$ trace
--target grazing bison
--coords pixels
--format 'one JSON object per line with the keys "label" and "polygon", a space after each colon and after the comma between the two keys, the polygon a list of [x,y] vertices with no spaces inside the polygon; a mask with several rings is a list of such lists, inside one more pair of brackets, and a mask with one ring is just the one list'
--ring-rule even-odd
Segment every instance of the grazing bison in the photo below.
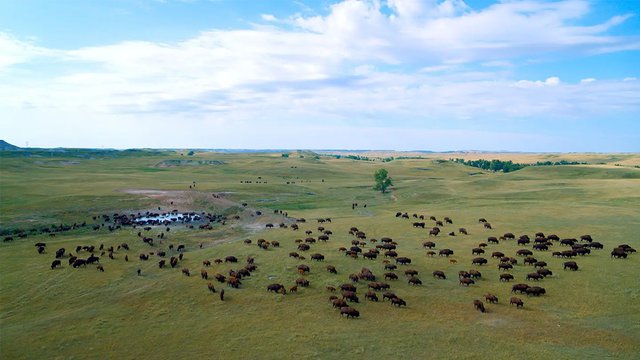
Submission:
{"label": "grazing bison", "polygon": [[346,315],[348,319],[349,318],[355,318],[359,317],[360,313],[356,309],[346,306],[348,307],[341,307],[340,312],[340,314],[341,316]]}
{"label": "grazing bison", "polygon": [[275,284],[271,284],[267,286],[267,291],[277,293],[282,293],[283,295],[286,294],[285,286],[281,284],[277,284],[277,283]]}
{"label": "grazing bison", "polygon": [[335,266],[331,265],[327,265],[326,268],[329,273],[337,274],[337,270],[336,270]]}
{"label": "grazing bison", "polygon": [[413,285],[422,285],[422,281],[418,278],[416,277],[412,277],[408,279],[408,284]]}
{"label": "grazing bison", "polygon": [[62,258],[64,256],[65,252],[65,248],[61,248],[56,251],[56,256],[55,254],[56,259]]}
{"label": "grazing bison", "polygon": [[359,299],[355,292],[351,291],[343,291],[342,294],[342,298],[351,302],[354,302],[359,303]]}
{"label": "grazing bison", "polygon": [[85,259],[77,259],[73,262],[72,266],[73,268],[77,268],[81,266],[82,266],[86,267],[86,263],[87,264]]}
{"label": "grazing bison", "polygon": [[391,304],[393,307],[394,305],[399,307],[401,306],[405,306],[406,308],[407,304],[406,301],[398,297],[392,297],[394,298],[390,298]]}
{"label": "grazing bison", "polygon": [[188,268],[183,268],[182,270],[182,274],[187,275],[185,276],[190,276],[190,272]]}
{"label": "grazing bison", "polygon": [[459,283],[461,285],[470,286],[468,285],[475,284],[475,281],[470,278],[462,277],[464,278],[460,278]]}
{"label": "grazing bison", "polygon": [[216,291],[214,286],[210,281],[207,286],[208,286],[208,290],[213,293],[217,292]]}
{"label": "grazing bison", "polygon": [[308,287],[310,283],[309,280],[303,278],[299,278],[295,280],[296,285],[298,285],[302,287]]}
{"label": "grazing bison", "polygon": [[514,279],[514,276],[511,274],[500,274],[499,278],[501,282],[502,281],[509,281]]}
{"label": "grazing bison", "polygon": [[330,298],[330,302],[331,302],[333,307],[336,308],[340,308],[348,306],[347,302],[343,299],[340,299],[333,295]]}
{"label": "grazing bison", "polygon": [[495,237],[493,236],[489,237],[488,236],[487,241],[488,243],[499,244],[499,240]]}
{"label": "grazing bison", "polygon": [[479,248],[473,248],[472,251],[472,255],[480,255],[485,253],[485,251],[481,248],[477,247]]}
{"label": "grazing bison", "polygon": [[324,255],[323,255],[319,253],[314,253],[316,254],[312,254],[310,258],[311,258],[311,260],[319,261],[323,261],[325,259]]}
{"label": "grazing bison", "polygon": [[433,277],[440,279],[446,279],[446,276],[444,272],[440,270],[436,270],[432,272]]}
{"label": "grazing bison", "polygon": [[103,272],[105,271],[102,265],[97,265],[96,269],[99,271]]}
{"label": "grazing bison", "polygon": [[485,308],[483,302],[480,300],[477,299],[473,301],[473,302],[475,309],[483,313],[485,312]]}
{"label": "grazing bison", "polygon": [[59,266],[61,266],[61,261],[57,259],[55,261],[54,259],[52,263],[51,264],[51,268],[52,270]]}
{"label": "grazing bison", "polygon": [[498,303],[498,297],[492,294],[489,293],[484,295],[486,301],[493,304]]}
{"label": "grazing bison", "polygon": [[516,297],[511,297],[510,300],[510,305],[516,305],[517,308],[522,308],[524,304],[523,305],[523,301],[520,298]]}
{"label": "grazing bison", "polygon": [[165,260],[163,259],[161,260],[160,260],[158,264],[160,269],[162,269],[165,265]]}
{"label": "grazing bison", "polygon": [[370,291],[365,294],[365,299],[372,301],[378,302],[379,300],[376,293]]}
{"label": "grazing bison", "polygon": [[298,265],[297,268],[298,273],[303,274],[309,273],[310,271],[310,267],[306,265],[302,264],[300,265]]}
{"label": "grazing bison", "polygon": [[502,263],[498,264],[498,270],[503,270],[508,271],[506,270],[510,270],[514,267],[509,263]]}
{"label": "grazing bison", "polygon": [[388,291],[383,293],[383,302],[386,299],[391,300],[398,297],[397,296],[397,295],[392,292],[391,292]]}
{"label": "grazing bison", "polygon": [[402,265],[406,265],[411,263],[411,259],[407,257],[399,257],[395,259],[396,263]]}
{"label": "grazing bison", "polygon": [[208,275],[207,271],[203,270],[201,270],[201,278],[207,280],[208,280]]}
{"label": "grazing bison", "polygon": [[564,262],[563,267],[564,270],[569,269],[575,271],[576,271],[578,270],[578,266],[576,262],[572,261],[567,261],[569,262]]}
{"label": "grazing bison", "polygon": [[478,279],[482,277],[482,274],[478,271],[474,269],[470,269],[468,273],[470,278]]}
{"label": "grazing bison", "polygon": [[238,262],[238,259],[234,256],[227,256],[226,258],[225,256],[224,262],[227,263],[227,262],[236,263]]}

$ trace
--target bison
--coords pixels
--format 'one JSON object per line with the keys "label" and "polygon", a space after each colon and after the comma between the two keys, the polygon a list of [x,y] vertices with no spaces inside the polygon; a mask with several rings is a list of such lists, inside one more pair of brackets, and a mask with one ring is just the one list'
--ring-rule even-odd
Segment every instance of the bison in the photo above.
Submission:
{"label": "bison", "polygon": [[355,318],[359,317],[360,313],[355,309],[351,307],[341,307],[340,312],[340,314],[341,316],[346,315],[348,319],[349,318]]}
{"label": "bison", "polygon": [[516,297],[511,297],[510,300],[510,305],[516,305],[517,308],[522,308],[523,306],[523,302],[520,298]]}
{"label": "bison", "polygon": [[578,269],[578,266],[576,262],[572,261],[568,261],[563,264],[563,268],[564,270],[569,269],[575,271],[579,270]]}
{"label": "bison", "polygon": [[511,274],[500,274],[499,278],[501,282],[502,281],[509,281],[514,279],[514,276]]}
{"label": "bison", "polygon": [[440,270],[436,270],[432,272],[433,277],[440,279],[446,279],[446,276],[444,272]]}
{"label": "bison", "polygon": [[480,300],[477,299],[473,301],[473,302],[475,309],[483,313],[485,312],[485,308],[483,302]]}
{"label": "bison", "polygon": [[61,266],[61,261],[57,259],[55,261],[54,259],[52,263],[51,264],[51,268],[52,270],[59,266]]}

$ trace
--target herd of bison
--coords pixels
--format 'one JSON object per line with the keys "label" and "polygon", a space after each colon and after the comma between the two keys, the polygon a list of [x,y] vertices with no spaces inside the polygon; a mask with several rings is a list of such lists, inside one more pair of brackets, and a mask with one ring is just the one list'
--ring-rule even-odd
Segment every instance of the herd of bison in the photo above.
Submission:
{"label": "herd of bison", "polygon": [[[267,223],[266,228],[286,228],[304,235],[292,243],[282,244],[279,240],[245,239],[244,244],[269,251],[282,251],[282,261],[296,261],[297,279],[290,285],[275,283],[266,286],[266,291],[286,295],[310,286],[309,273],[319,271],[325,271],[335,276],[335,285],[323,286],[329,295],[329,303],[347,318],[356,318],[361,315],[354,304],[361,301],[361,296],[367,301],[387,301],[394,307],[408,306],[407,302],[393,290],[392,284],[402,278],[410,285],[419,287],[423,284],[416,269],[410,267],[413,260],[402,252],[402,242],[389,237],[371,238],[364,230],[354,226],[348,229],[350,243],[339,244],[333,250],[362,263],[361,271],[347,275],[333,265],[313,266],[309,264],[323,262],[326,256],[312,250],[320,242],[329,242],[334,233],[329,229],[331,218],[316,219],[317,224],[312,225],[303,218],[290,218],[282,210],[275,210],[274,214],[281,215],[283,222],[278,224]],[[580,270],[577,259],[604,248],[603,244],[594,240],[590,235],[582,235],[576,238],[561,238],[557,235],[538,232],[534,236],[505,233],[501,236],[487,236],[486,241],[468,250],[475,257],[471,260],[474,269],[460,271],[456,274],[447,274],[442,270],[433,270],[430,276],[443,281],[456,276],[460,287],[479,286],[482,273],[478,270],[492,262],[501,272],[497,280],[501,282],[517,281],[511,271],[516,267],[531,267],[524,280],[530,283],[518,283],[511,286],[510,305],[521,309],[525,303],[521,296],[543,296],[547,293],[542,280],[553,275],[548,263],[537,259],[535,253],[551,251],[562,270],[576,271]],[[105,271],[106,262],[121,259],[125,261],[156,261],[158,268],[179,268],[184,276],[191,276],[193,270],[181,265],[187,249],[184,244],[170,244],[168,235],[172,227],[179,226],[191,229],[210,230],[216,225],[222,226],[229,220],[226,216],[203,213],[185,213],[178,216],[176,210],[167,214],[119,214],[95,216],[93,230],[107,229],[112,232],[125,227],[138,229],[136,241],[144,243],[149,249],[137,255],[131,254],[129,243],[114,245],[78,245],[73,249],[59,248],[52,252],[55,256],[50,266],[52,270],[62,267],[83,268],[93,264],[98,271]],[[437,245],[461,236],[469,236],[465,228],[454,229],[453,220],[447,216],[440,220],[433,216],[397,212],[394,217],[414,228],[425,229],[423,244],[425,251],[421,256],[448,258],[451,264],[458,263],[453,250]],[[242,266],[237,256],[229,255],[219,259],[202,259],[201,278],[206,281],[207,291],[218,294],[220,300],[225,300],[223,287],[241,288],[243,283],[258,267],[255,257],[247,256]],[[486,293],[483,298],[470,301],[479,312],[487,311],[486,305],[499,303],[496,294]],[[609,252],[613,259],[624,259],[637,251],[625,243]],[[47,233],[52,237],[59,232],[90,226],[85,223],[40,229],[39,233]],[[512,256],[497,250],[488,250],[503,242],[515,242],[520,248]],[[485,218],[479,218],[477,228],[480,232],[492,230],[491,224]],[[227,264],[235,268],[209,275],[210,268]],[[48,254],[46,243],[42,241],[35,244],[37,252],[42,255]],[[372,272],[373,267],[384,270],[379,273]],[[14,240],[12,235],[3,239],[7,242]],[[262,212],[252,212],[251,216],[261,216]],[[18,237],[25,238],[28,233],[22,232]],[[151,237],[152,230],[160,232]],[[141,275],[142,270],[138,268],[136,274]]]}

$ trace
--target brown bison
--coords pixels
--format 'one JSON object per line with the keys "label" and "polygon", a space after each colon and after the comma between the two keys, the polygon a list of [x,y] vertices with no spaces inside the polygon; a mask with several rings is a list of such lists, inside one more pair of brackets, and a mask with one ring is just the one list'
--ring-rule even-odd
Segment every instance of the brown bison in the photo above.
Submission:
{"label": "brown bison", "polygon": [[575,271],[579,270],[578,269],[578,266],[576,262],[572,261],[568,261],[563,264],[563,268],[564,270],[569,269]]}
{"label": "brown bison", "polygon": [[528,287],[525,291],[527,295],[539,296],[545,294],[546,292],[546,290],[544,288],[536,286],[532,287]]}
{"label": "brown bison", "polygon": [[484,295],[486,301],[493,304],[498,303],[498,297],[492,294],[489,293]]}
{"label": "brown bison", "polygon": [[436,270],[432,272],[433,276],[434,277],[440,279],[446,279],[446,276],[444,272],[440,270]]}
{"label": "brown bison", "polygon": [[208,290],[213,293],[217,292],[216,291],[215,288],[213,284],[209,282],[207,286],[208,286]]}
{"label": "brown bison", "polygon": [[517,308],[522,308],[523,306],[523,302],[520,298],[516,297],[511,297],[510,300],[510,305],[516,305]]}
{"label": "brown bison", "polygon": [[397,280],[398,278],[398,277],[395,273],[387,272],[389,273],[385,273],[384,276],[385,280]]}
{"label": "brown bison", "polygon": [[478,266],[489,263],[488,262],[487,259],[480,257],[472,259],[472,264],[474,265],[478,265]]}
{"label": "brown bison", "polygon": [[460,278],[459,283],[461,285],[470,286],[468,285],[475,284],[475,281],[470,278],[462,277],[464,278]]}
{"label": "brown bison", "polygon": [[349,318],[356,318],[360,316],[359,311],[351,307],[341,307],[340,312],[340,314],[341,316],[346,315],[348,319]]}
{"label": "brown bison", "polygon": [[226,258],[225,256],[224,262],[227,263],[227,262],[236,263],[238,262],[238,259],[234,256],[227,256]]}
{"label": "brown bison", "polygon": [[514,279],[514,276],[511,274],[500,274],[499,278],[501,282],[502,281],[509,281]]}
{"label": "brown bison", "polygon": [[473,302],[475,309],[483,313],[485,312],[485,308],[483,302],[480,300],[477,299],[473,301]]}
{"label": "brown bison", "polygon": [[390,298],[391,304],[393,307],[394,305],[399,307],[401,306],[405,306],[406,308],[407,304],[406,301],[398,297],[392,297],[394,298]]}
{"label": "brown bison", "polygon": [[520,284],[516,284],[512,286],[512,292],[514,293],[516,292],[525,293],[526,291],[529,287],[529,285],[521,283]]}
{"label": "brown bison", "polygon": [[351,302],[355,302],[358,303],[359,301],[359,299],[355,292],[351,291],[343,291],[342,294],[342,298]]}
{"label": "brown bison", "polygon": [[373,291],[368,291],[365,295],[365,299],[372,301],[378,302],[379,300],[376,293],[372,292]]}
{"label": "brown bison", "polygon": [[285,286],[281,284],[277,284],[277,283],[275,284],[271,284],[267,286],[267,291],[277,293],[282,293],[283,295],[286,294]]}
{"label": "brown bison", "polygon": [[413,285],[422,285],[422,281],[419,278],[415,277],[410,277],[408,280],[408,284]]}

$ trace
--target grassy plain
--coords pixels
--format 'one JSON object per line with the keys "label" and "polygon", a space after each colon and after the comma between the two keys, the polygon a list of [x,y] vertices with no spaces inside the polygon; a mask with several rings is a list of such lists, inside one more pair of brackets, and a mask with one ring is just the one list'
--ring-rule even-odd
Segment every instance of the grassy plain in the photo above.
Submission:
{"label": "grassy plain", "polygon": [[[0,157],[0,231],[40,228],[54,224],[95,223],[93,215],[174,209],[241,216],[207,231],[175,225],[160,245],[150,248],[135,235],[141,229],[97,230],[87,227],[50,236],[40,233],[0,244],[0,357],[10,359],[160,358],[293,359],[381,358],[432,359],[510,358],[569,359],[640,358],[640,288],[637,253],[624,260],[612,260],[608,252],[622,242],[640,248],[640,168],[640,154],[528,154],[534,161],[551,159],[588,162],[595,165],[530,167],[509,174],[492,173],[445,161],[457,154],[430,154],[421,159],[395,160],[387,163],[293,153],[286,159],[279,154],[244,154],[198,153],[194,156],[182,156],[177,152],[82,156],[62,152],[28,157],[3,153]],[[516,309],[508,304],[512,284],[498,282],[497,260],[478,268],[484,277],[468,289],[457,284],[457,272],[471,269],[471,249],[490,236],[532,234],[539,231],[569,239],[588,233],[606,249],[578,259],[579,272],[562,271],[562,259],[553,258],[550,252],[535,252],[534,257],[547,262],[554,275],[540,282],[548,293],[540,298],[523,296],[525,309]],[[365,302],[366,282],[357,284],[361,302],[354,305],[361,313],[359,320],[344,319],[328,304],[326,286],[348,282],[347,276],[367,266],[378,276],[384,274],[382,256],[374,261],[347,258],[337,248],[350,245],[352,225],[366,232],[368,238],[391,237],[398,242],[399,255],[409,256],[424,285],[408,286],[400,266],[398,281],[390,281],[393,291],[406,300],[409,306],[398,309],[385,302]],[[214,283],[226,292],[225,302],[207,291],[207,282],[198,276],[203,261],[229,256],[254,256],[259,269],[236,290]],[[116,250],[114,261],[103,255],[104,274],[91,267],[73,270],[64,260],[62,269],[49,270],[57,247],[73,251],[77,245],[117,245],[125,242],[131,246],[131,251]],[[454,219],[435,239],[438,250],[446,247],[455,250],[455,265],[445,258],[427,257],[421,243],[428,239],[426,230],[411,227],[411,221],[394,217],[397,211]],[[325,254],[324,264],[288,258],[306,229],[318,235],[316,218],[332,218],[324,227],[334,232],[329,241],[312,245],[311,251]],[[158,269],[156,258],[142,263],[137,254],[167,248],[169,244],[186,244],[185,258],[177,269]],[[278,282],[291,287],[298,276],[296,266],[302,262],[311,266],[310,287],[285,296],[266,292],[267,284]],[[372,191],[374,171],[382,166],[388,170],[396,185],[386,194]],[[501,299],[498,305],[487,304],[487,314],[474,311],[472,302],[490,291]],[[291,222],[300,217],[308,220],[297,233],[289,228],[264,229],[265,223]],[[493,250],[513,256],[520,247],[505,241],[487,248],[487,259]],[[282,247],[262,251],[254,244],[256,239],[279,240]],[[522,283],[532,267],[517,265],[512,274]],[[219,264],[207,269],[210,275],[243,266]],[[500,159],[523,163],[523,154],[501,154]],[[47,242],[47,253],[39,256],[33,244],[39,241]],[[435,280],[430,273],[437,269],[445,271],[447,280]],[[487,217],[494,229],[484,230],[477,218]],[[446,236],[464,226],[470,235]],[[325,272],[326,264],[336,265],[338,275]],[[275,208],[288,212],[289,219],[273,213]],[[192,277],[181,275],[182,266],[191,269]],[[156,227],[149,234],[156,236],[165,227]],[[254,245],[244,245],[245,238],[253,239]]]}

